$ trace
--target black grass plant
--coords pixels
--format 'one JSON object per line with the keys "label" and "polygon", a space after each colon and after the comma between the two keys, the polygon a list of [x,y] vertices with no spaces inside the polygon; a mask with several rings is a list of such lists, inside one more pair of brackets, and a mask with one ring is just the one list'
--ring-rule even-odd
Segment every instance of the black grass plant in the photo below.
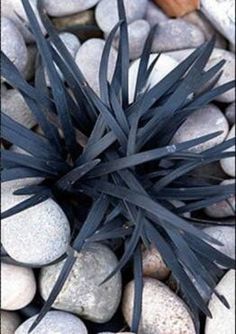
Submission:
{"label": "black grass plant", "polygon": [[[129,103],[128,85],[129,55],[127,24],[123,1],[118,0],[119,21],[108,36],[102,57],[99,74],[100,96],[93,91],[62,42],[42,7],[38,8],[48,35],[47,39],[43,35],[28,0],[22,0],[29,22],[29,28],[35,36],[38,49],[37,66],[34,86],[25,81],[14,65],[2,52],[1,59],[2,75],[11,86],[19,90],[36,119],[43,134],[38,134],[24,127],[6,115],[2,114],[2,139],[21,148],[27,153],[17,153],[2,149],[2,182],[24,178],[43,177],[44,181],[39,184],[18,189],[15,193],[32,195],[28,199],[2,213],[2,220],[52,197],[59,203],[69,218],[72,229],[72,238],[63,269],[48,299],[30,330],[36,327],[50,308],[69,274],[75,260],[74,251],[79,251],[90,242],[104,242],[114,247],[124,250],[117,267],[106,280],[132,262],[135,285],[135,299],[131,331],[137,333],[142,306],[142,271],[141,246],[155,245],[180,286],[183,296],[193,312],[196,322],[199,311],[211,316],[206,303],[213,292],[228,307],[227,301],[215,289],[220,264],[226,268],[234,268],[236,262],[211,246],[219,243],[202,231],[198,224],[202,221],[193,217],[186,218],[186,213],[191,213],[230,197],[234,192],[234,185],[220,185],[211,182],[211,178],[199,179],[193,174],[197,168],[233,155],[233,151],[224,151],[234,145],[234,140],[228,140],[201,153],[193,153],[190,149],[219,135],[218,132],[175,145],[170,144],[172,137],[187,117],[213,100],[219,95],[234,87],[235,82],[229,82],[219,87],[214,87],[222,72],[224,60],[207,70],[203,70],[214,48],[214,37],[197,49],[151,89],[147,87],[148,78],[154,66],[158,66],[158,57],[148,66],[153,38],[157,27],[152,29],[144,47],[138,71],[134,101]],[[108,61],[113,39],[119,30],[120,38],[116,67],[111,82],[107,80]],[[171,204],[173,200],[181,200],[185,203],[177,209]],[[52,87],[47,89],[45,81],[45,67]],[[64,80],[59,76],[56,65],[63,74]],[[82,212],[79,221],[75,210]],[[8,259],[5,253],[2,260]],[[207,88],[199,93],[203,86]]]}

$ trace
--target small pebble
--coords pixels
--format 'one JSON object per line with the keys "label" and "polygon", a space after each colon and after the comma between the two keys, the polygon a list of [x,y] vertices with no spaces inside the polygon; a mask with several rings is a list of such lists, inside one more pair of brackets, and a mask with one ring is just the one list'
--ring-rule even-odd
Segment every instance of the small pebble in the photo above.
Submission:
{"label": "small pebble", "polygon": [[212,319],[208,318],[206,320],[205,330],[205,334],[235,334],[235,270],[230,270],[225,274],[216,287],[217,292],[225,297],[230,306],[230,309],[226,308],[216,296],[215,293],[212,297],[209,303],[209,308],[212,314]]}
{"label": "small pebble", "polygon": [[50,16],[59,17],[60,17],[81,12],[93,7],[97,4],[99,0],[85,0],[87,1],[81,0],[61,0],[56,2],[53,0],[43,0],[44,5],[47,12]]}
{"label": "small pebble", "polygon": [[34,297],[36,290],[36,283],[34,275],[32,269],[11,265],[5,263],[1,263],[1,307],[2,309],[11,311],[20,309],[24,307],[30,303]]}
{"label": "small pebble", "polygon": [[[13,259],[22,263],[40,266],[47,264],[57,259],[66,252],[69,243],[70,235],[70,227],[66,216],[58,204],[53,199],[49,199],[45,201],[21,212],[2,220],[2,242],[3,246],[7,252]],[[3,212],[29,198],[31,196],[26,195],[22,196],[13,195],[12,192],[17,188],[13,187],[11,188],[7,187],[6,182],[2,191],[1,203]]]}
{"label": "small pebble", "polygon": [[55,27],[59,30],[66,30],[73,27],[85,25],[93,25],[95,24],[94,11],[92,10],[87,10],[80,13],[77,13],[69,16],[54,18],[53,17],[52,21]]}
{"label": "small pebble", "polygon": [[[145,278],[144,281],[142,305],[142,315],[140,321],[140,327],[138,333],[141,334],[190,334],[196,334],[193,321],[186,306],[182,300],[167,287],[167,286],[155,279],[149,278]],[[123,298],[122,309],[124,316],[128,324],[131,325],[133,309],[134,291],[134,282],[132,281],[126,286]]]}
{"label": "small pebble", "polygon": [[152,28],[155,25],[161,23],[159,22],[164,22],[168,20],[169,18],[160,8],[151,1],[149,0],[147,6],[146,15],[145,13],[145,18],[149,23]]}
{"label": "small pebble", "polygon": [[[225,173],[232,177],[235,177],[235,156],[231,157],[223,159],[220,161],[221,165],[222,168]],[[226,139],[227,140],[235,137],[235,124],[231,129]],[[227,149],[227,151],[235,151],[235,145]]]}
{"label": "small pebble", "polygon": [[21,34],[21,33],[17,28],[13,21],[5,17],[1,17],[1,49],[4,53],[13,63],[20,72],[23,73],[27,64],[27,50],[26,45],[24,39]]}
{"label": "small pebble", "polygon": [[[33,331],[33,334],[89,334],[83,322],[76,316],[66,312],[56,311],[49,311],[42,320]],[[18,328],[15,332],[15,334],[27,334],[31,326],[35,320],[37,315],[28,319],[22,324]]]}
{"label": "small pebble", "polygon": [[186,119],[186,120],[177,131],[172,139],[172,143],[175,144],[183,142],[206,135],[219,131],[222,131],[223,133],[216,137],[210,140],[200,144],[192,148],[191,147],[191,151],[198,152],[202,152],[217,145],[223,142],[228,133],[229,129],[228,123],[225,117],[218,107],[214,106],[213,104],[209,104],[209,105],[201,109],[196,111]]}
{"label": "small pebble", "polygon": [[[95,91],[98,95],[100,91],[99,86],[99,68],[103,50],[104,49],[105,41],[101,39],[92,38],[84,43],[82,45],[78,51],[76,55],[75,61],[85,77],[88,83],[94,91]],[[108,78],[110,82],[115,68],[117,55],[117,51],[113,48],[111,48],[110,56],[109,60],[108,69]]]}
{"label": "small pebble", "polygon": [[0,321],[1,327],[1,333],[4,334],[14,334],[15,332],[15,331],[20,324],[21,322],[20,318],[16,312],[12,312],[4,311],[1,310],[1,323]]}
{"label": "small pebble", "polygon": [[181,19],[170,19],[165,22],[160,22],[156,32],[152,47],[152,52],[161,52],[175,50],[190,48],[196,47],[202,44],[205,40],[203,32],[195,25],[185,21]]}
{"label": "small pebble", "polygon": [[[54,308],[68,311],[77,314],[83,318],[99,323],[104,323],[110,320],[116,311],[120,301],[121,295],[121,276],[119,272],[114,275],[111,279],[102,285],[100,284],[112,271],[116,266],[118,262],[113,252],[106,246],[99,244],[90,244],[79,253],[76,253],[76,261],[65,284],[53,305]],[[54,285],[63,265],[64,261],[53,265],[42,268],[40,279],[40,289],[43,300],[47,299]]]}
{"label": "small pebble", "polygon": [[[97,6],[95,11],[95,15],[96,21],[101,30],[106,33],[109,33],[115,25],[119,20],[118,17],[118,13],[117,0],[100,0]],[[124,6],[125,6],[127,22],[130,23],[136,20],[143,18],[145,14],[147,6],[147,0],[124,0]]]}
{"label": "small pebble", "polygon": [[23,97],[18,90],[14,89],[8,89],[2,96],[1,102],[2,110],[6,115],[13,119],[17,122],[28,128],[30,128],[34,127],[37,123],[36,119],[35,118],[30,110]]}
{"label": "small pebble", "polygon": [[[213,204],[205,209],[205,213],[210,217],[217,218],[223,218],[236,215],[235,214],[235,197],[234,195],[225,200]],[[224,180],[221,184],[221,185],[225,185],[234,183],[235,185],[235,180],[231,179],[232,180]]]}
{"label": "small pebble", "polygon": [[156,249],[157,248],[153,246],[149,249],[147,249],[143,250],[142,258],[143,264],[143,275],[161,280],[165,280],[168,276],[170,274],[170,270],[167,267],[162,258],[160,252]]}
{"label": "small pebble", "polygon": [[228,120],[229,124],[231,125],[235,124],[235,120],[236,110],[235,102],[232,103],[226,108],[225,115]]}

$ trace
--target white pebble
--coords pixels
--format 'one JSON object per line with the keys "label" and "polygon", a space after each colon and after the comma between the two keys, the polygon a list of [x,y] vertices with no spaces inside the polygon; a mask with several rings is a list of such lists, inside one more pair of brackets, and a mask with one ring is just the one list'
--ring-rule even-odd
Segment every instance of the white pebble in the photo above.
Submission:
{"label": "white pebble", "polygon": [[[225,173],[232,177],[235,177],[235,156],[231,157],[223,159],[220,161],[222,169],[223,169]],[[235,124],[231,129],[226,139],[227,140],[235,137]],[[231,151],[235,152],[235,145],[225,150],[227,151]]]}
{"label": "white pebble", "polygon": [[87,1],[81,0],[62,0],[58,1],[50,0],[43,0],[44,5],[47,12],[50,16],[52,16],[59,17],[68,15],[73,14],[84,11],[90,8],[91,8],[97,4],[99,0],[85,0]]}
{"label": "white pebble", "polygon": [[1,333],[4,334],[14,334],[21,321],[20,318],[16,312],[12,312],[4,311],[1,310]]}

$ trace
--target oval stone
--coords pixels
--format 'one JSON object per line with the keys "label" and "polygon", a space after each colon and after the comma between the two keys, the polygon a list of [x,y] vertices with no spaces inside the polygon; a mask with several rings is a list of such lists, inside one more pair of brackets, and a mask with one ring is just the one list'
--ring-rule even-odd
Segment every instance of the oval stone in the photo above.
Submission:
{"label": "oval stone", "polygon": [[157,248],[153,246],[149,249],[147,249],[143,250],[142,256],[143,266],[143,275],[149,277],[156,278],[160,280],[165,280],[168,276],[170,274],[170,270],[167,267],[162,258],[160,252],[156,249]]}
{"label": "oval stone", "polygon": [[1,333],[4,334],[14,334],[15,332],[15,331],[20,324],[21,321],[20,318],[16,312],[12,312],[2,311],[1,309]]}
{"label": "oval stone", "polygon": [[[231,157],[223,159],[220,161],[222,169],[223,169],[225,173],[232,177],[235,177],[235,156]],[[227,140],[235,137],[235,124],[231,129],[227,137]],[[227,151],[231,151],[235,152],[235,145],[227,149]]]}
{"label": "oval stone", "polygon": [[81,0],[62,0],[58,1],[50,0],[43,0],[44,5],[47,12],[50,16],[59,17],[68,15],[84,11],[95,6],[98,2],[100,0],[85,0],[87,1]]}

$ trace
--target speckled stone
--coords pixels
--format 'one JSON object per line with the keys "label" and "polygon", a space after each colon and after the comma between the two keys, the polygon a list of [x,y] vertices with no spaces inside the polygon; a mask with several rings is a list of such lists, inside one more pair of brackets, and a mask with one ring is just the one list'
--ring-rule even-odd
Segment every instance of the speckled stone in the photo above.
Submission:
{"label": "speckled stone", "polygon": [[34,275],[32,269],[28,268],[20,267],[3,263],[1,263],[1,307],[2,309],[11,311],[20,309],[24,307],[29,304],[32,300],[35,294],[36,290],[36,283]]}
{"label": "speckled stone", "polygon": [[1,323],[0,321],[1,327],[1,333],[4,334],[14,334],[21,321],[20,318],[16,312],[12,312],[4,311],[1,310]]}
{"label": "speckled stone", "polygon": [[143,269],[143,275],[149,277],[155,278],[161,280],[165,280],[168,276],[170,274],[170,270],[167,267],[162,258],[160,252],[156,249],[157,248],[153,246],[149,249],[144,249],[142,253]]}
{"label": "speckled stone", "polygon": [[[155,279],[149,278],[145,278],[144,281],[143,293],[142,312],[140,326],[138,334],[179,334],[196,334],[193,322],[187,308],[181,299],[170,290],[167,286]],[[123,313],[126,320],[129,325],[131,324],[134,294],[134,283],[132,280],[126,287],[124,293],[122,307]]]}
{"label": "speckled stone", "polygon": [[204,34],[202,32],[197,26],[185,21],[181,19],[171,19],[165,22],[160,22],[153,42],[152,48],[152,52],[159,52],[175,50],[190,48],[196,47],[202,44],[205,40]]}
{"label": "speckled stone", "polygon": [[191,148],[192,151],[197,152],[202,152],[224,141],[228,133],[229,129],[228,123],[224,115],[220,110],[220,109],[212,104],[209,105],[195,112],[190,116],[186,120],[177,131],[174,136],[172,140],[172,144],[176,144],[206,135],[219,131],[222,131],[222,134],[208,141]]}
{"label": "speckled stone", "polygon": [[[109,321],[116,311],[120,301],[121,295],[121,276],[119,272],[103,285],[99,285],[112,271],[116,266],[118,262],[113,252],[106,246],[99,244],[89,244],[86,249],[83,249],[80,253],[76,253],[76,261],[70,274],[65,284],[53,305],[54,308],[68,311],[77,314],[83,318],[99,323],[103,323]],[[44,300],[47,299],[56,281],[64,262],[63,261],[54,265],[42,268],[40,279],[40,291]]]}
{"label": "speckled stone", "polygon": [[20,32],[17,28],[13,21],[5,17],[1,17],[1,49],[5,54],[14,64],[21,73],[24,71],[27,63],[27,50],[25,42]]}
{"label": "speckled stone", "polygon": [[[70,235],[70,228],[69,223],[64,213],[57,203],[53,199],[49,199],[41,203],[14,215],[8,218],[2,220],[2,242],[3,246],[9,255],[15,260],[24,263],[34,265],[41,265],[48,264],[63,255],[68,247]],[[13,195],[12,192],[17,188],[15,187],[9,188],[4,182],[4,187],[2,190],[1,203],[3,212],[24,200],[29,199],[28,195],[21,196]]]}
{"label": "speckled stone", "polygon": [[3,93],[2,95],[1,104],[2,112],[19,123],[23,125],[28,128],[31,128],[37,124],[36,120],[26,103],[23,97],[19,92],[18,90],[14,89],[10,89]]}
{"label": "speckled stone", "polygon": [[[100,0],[96,8],[95,13],[96,22],[103,32],[109,33],[118,21],[119,21],[118,16],[117,0]],[[124,0],[124,4],[126,12],[127,22],[130,23],[136,20],[143,18],[145,14],[147,5],[147,0]]]}
{"label": "speckled stone", "polygon": [[95,6],[98,2],[100,0],[85,0],[87,1],[81,0],[62,0],[58,1],[50,0],[43,0],[44,5],[47,12],[50,16],[59,17],[68,15],[84,11]]}
{"label": "speckled stone", "polygon": [[231,125],[235,124],[236,108],[235,103],[236,102],[232,103],[226,108],[225,115],[230,125]]}
{"label": "speckled stone", "polygon": [[[93,38],[83,43],[76,55],[75,61],[85,77],[88,83],[98,95],[100,91],[99,86],[99,68],[103,50],[104,49],[105,41],[102,39]],[[108,67],[108,77],[109,81],[110,81],[114,72],[116,61],[117,55],[117,51],[113,48],[111,48]]]}
{"label": "speckled stone", "polygon": [[[220,163],[222,168],[225,173],[232,177],[235,177],[235,156],[227,158],[221,160]],[[235,137],[236,133],[235,132],[235,124],[231,129],[227,137],[227,140]],[[227,151],[235,151],[235,145],[227,149]]]}
{"label": "speckled stone", "polygon": [[146,15],[145,13],[145,18],[149,23],[151,27],[152,27],[157,24],[161,22],[167,21],[169,18],[161,9],[150,0],[149,0],[147,6]]}
{"label": "speckled stone", "polygon": [[[235,197],[234,195],[225,200],[213,204],[205,209],[205,213],[210,217],[217,218],[223,218],[236,215],[235,214]],[[224,180],[221,184],[221,185],[225,185],[234,183],[235,185],[235,179],[231,179],[227,180]]]}
{"label": "speckled stone", "polygon": [[[178,64],[178,62],[174,59],[163,54],[162,53],[155,65],[149,77],[147,84],[148,87],[151,88],[162,79],[175,68]],[[134,98],[134,96],[136,84],[138,74],[138,70],[140,62],[140,59],[136,59],[130,66],[129,71],[129,101],[132,102]],[[149,58],[149,65],[150,65],[157,55],[158,54],[151,54]]]}
{"label": "speckled stone", "polygon": [[227,309],[218,299],[214,293],[209,303],[209,308],[212,314],[212,319],[208,318],[206,320],[205,330],[205,334],[211,334],[215,333],[226,334],[235,334],[235,271],[230,269],[224,276],[218,284],[216,288],[217,292],[225,297],[230,305],[230,309]]}
{"label": "speckled stone", "polygon": [[[89,334],[83,322],[77,317],[69,313],[58,311],[49,311],[40,323],[33,331],[34,334]],[[18,328],[14,334],[28,334],[28,331],[33,323],[37,316],[37,315],[28,319],[22,324]]]}

